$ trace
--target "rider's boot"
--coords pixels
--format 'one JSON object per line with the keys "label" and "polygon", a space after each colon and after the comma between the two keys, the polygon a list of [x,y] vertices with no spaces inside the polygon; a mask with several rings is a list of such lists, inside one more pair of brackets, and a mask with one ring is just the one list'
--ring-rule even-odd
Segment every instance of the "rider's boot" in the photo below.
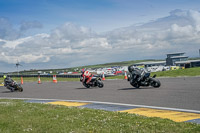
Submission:
{"label": "rider's boot", "polygon": [[13,87],[9,86],[6,87],[12,92],[14,92],[15,89]]}
{"label": "rider's boot", "polygon": [[15,88],[14,87],[10,87],[11,92],[14,92]]}
{"label": "rider's boot", "polygon": [[15,89],[12,87],[11,88],[11,92],[14,92]]}

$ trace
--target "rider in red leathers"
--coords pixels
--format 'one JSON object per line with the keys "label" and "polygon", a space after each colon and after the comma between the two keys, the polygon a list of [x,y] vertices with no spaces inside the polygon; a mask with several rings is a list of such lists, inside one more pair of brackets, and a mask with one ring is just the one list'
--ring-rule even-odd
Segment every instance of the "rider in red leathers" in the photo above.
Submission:
{"label": "rider in red leathers", "polygon": [[81,76],[83,77],[82,82],[85,82],[86,80],[86,84],[89,84],[93,76],[94,75],[89,72],[90,71],[85,71],[85,69],[82,69],[81,73],[82,71],[82,75]]}

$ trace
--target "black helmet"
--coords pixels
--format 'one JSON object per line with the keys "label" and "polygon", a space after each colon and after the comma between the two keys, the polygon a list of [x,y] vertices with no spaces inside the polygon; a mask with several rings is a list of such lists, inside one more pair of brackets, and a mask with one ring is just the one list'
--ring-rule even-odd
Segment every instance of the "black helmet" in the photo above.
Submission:
{"label": "black helmet", "polygon": [[128,67],[128,71],[130,72],[134,71],[134,67],[135,66],[131,65],[129,66]]}

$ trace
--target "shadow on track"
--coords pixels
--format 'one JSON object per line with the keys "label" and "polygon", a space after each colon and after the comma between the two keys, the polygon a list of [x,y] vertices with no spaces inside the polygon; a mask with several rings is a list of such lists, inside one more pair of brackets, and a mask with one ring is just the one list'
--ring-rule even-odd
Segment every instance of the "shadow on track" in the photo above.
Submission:
{"label": "shadow on track", "polygon": [[98,87],[94,87],[86,88],[82,87],[84,88],[74,88],[77,89],[84,89],[82,90],[87,89],[100,89]]}
{"label": "shadow on track", "polygon": [[157,89],[153,87],[146,87],[140,88],[142,87],[138,88],[122,88],[117,90],[136,90],[149,89]]}
{"label": "shadow on track", "polygon": [[74,88],[77,89],[91,89],[89,88]]}
{"label": "shadow on track", "polygon": [[8,90],[9,91],[4,91],[0,93],[14,93],[12,92]]}

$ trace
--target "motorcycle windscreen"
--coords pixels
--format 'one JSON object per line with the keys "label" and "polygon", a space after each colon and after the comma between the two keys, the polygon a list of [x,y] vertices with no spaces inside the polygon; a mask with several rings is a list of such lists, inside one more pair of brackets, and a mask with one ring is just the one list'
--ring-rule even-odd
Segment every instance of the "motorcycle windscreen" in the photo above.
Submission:
{"label": "motorcycle windscreen", "polygon": [[149,77],[150,75],[150,73],[146,73],[144,76],[145,77]]}

